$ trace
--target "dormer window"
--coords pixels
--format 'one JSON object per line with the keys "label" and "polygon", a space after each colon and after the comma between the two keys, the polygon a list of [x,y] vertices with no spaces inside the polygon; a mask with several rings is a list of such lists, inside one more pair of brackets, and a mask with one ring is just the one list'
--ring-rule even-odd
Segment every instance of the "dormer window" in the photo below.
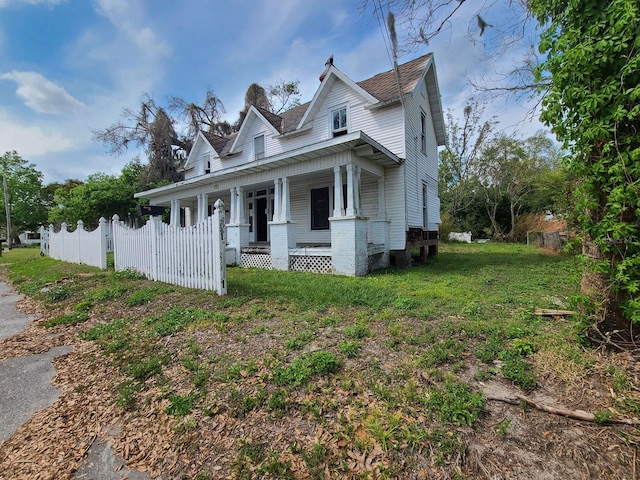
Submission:
{"label": "dormer window", "polygon": [[254,148],[255,160],[257,160],[261,159],[265,157],[265,139],[264,135],[261,135],[254,138]]}
{"label": "dormer window", "polygon": [[205,174],[209,174],[211,171],[211,156],[210,154],[206,154],[204,155],[203,156],[203,162],[204,170]]}
{"label": "dormer window", "polygon": [[335,137],[347,134],[348,132],[347,106],[343,106],[337,109],[336,109],[331,112],[331,120],[332,136]]}

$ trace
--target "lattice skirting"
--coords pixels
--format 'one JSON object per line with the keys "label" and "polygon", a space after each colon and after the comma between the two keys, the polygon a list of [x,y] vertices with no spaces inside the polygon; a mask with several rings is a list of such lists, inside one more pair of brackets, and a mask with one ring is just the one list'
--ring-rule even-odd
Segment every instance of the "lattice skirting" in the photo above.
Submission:
{"label": "lattice skirting", "polygon": [[271,256],[270,254],[252,254],[242,253],[240,261],[240,267],[247,268],[257,268],[270,270],[272,269]]}
{"label": "lattice skirting", "polygon": [[289,267],[291,271],[299,271],[315,273],[331,273],[332,269],[332,263],[331,256],[311,256],[291,255],[289,262]]}

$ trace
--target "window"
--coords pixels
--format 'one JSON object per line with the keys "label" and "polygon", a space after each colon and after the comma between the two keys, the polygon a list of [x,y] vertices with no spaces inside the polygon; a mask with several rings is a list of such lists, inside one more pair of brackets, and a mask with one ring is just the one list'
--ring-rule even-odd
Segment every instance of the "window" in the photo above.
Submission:
{"label": "window", "polygon": [[348,126],[347,117],[347,108],[348,107],[344,106],[331,112],[331,125],[333,137],[343,135],[347,133]]}
{"label": "window", "polygon": [[330,203],[329,202],[329,187],[311,189],[311,230],[329,230]]}
{"label": "window", "polygon": [[426,116],[424,112],[421,112],[421,151],[426,154]]}
{"label": "window", "polygon": [[426,184],[423,184],[423,202],[422,200],[423,206],[422,205],[423,210],[423,224],[424,228],[428,229],[428,189]]}
{"label": "window", "polygon": [[209,154],[204,154],[203,157],[203,163],[205,174],[207,174],[211,172],[211,155]]}
{"label": "window", "polygon": [[254,138],[254,147],[255,159],[257,160],[261,159],[265,157],[265,140],[264,135],[261,135]]}

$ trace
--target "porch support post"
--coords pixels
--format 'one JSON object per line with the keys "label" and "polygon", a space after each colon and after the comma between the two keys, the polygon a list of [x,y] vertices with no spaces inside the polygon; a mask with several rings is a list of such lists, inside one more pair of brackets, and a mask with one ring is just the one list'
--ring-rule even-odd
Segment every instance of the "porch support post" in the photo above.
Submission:
{"label": "porch support post", "polygon": [[274,203],[273,222],[280,222],[281,218],[281,179],[277,177],[274,181]]}
{"label": "porch support post", "polygon": [[229,225],[235,225],[238,223],[237,220],[236,196],[237,192],[237,188],[235,187],[231,187],[230,190],[230,212]]}
{"label": "porch support post", "polygon": [[354,192],[355,185],[354,184],[354,173],[355,165],[351,164],[346,165],[347,177],[347,198],[346,217],[352,217],[356,214],[355,210],[354,197],[355,197]]}
{"label": "porch support post", "polygon": [[345,215],[342,182],[342,166],[334,166],[334,204],[333,217],[341,217]]}
{"label": "porch support post", "polygon": [[378,178],[378,211],[377,218],[371,222],[372,238],[373,244],[377,246],[383,245],[382,255],[373,256],[376,260],[375,264],[370,266],[373,269],[384,268],[390,265],[389,234],[390,226],[390,222],[386,217],[384,177]]}
{"label": "porch support post", "polygon": [[198,199],[197,212],[198,224],[206,220],[208,216],[208,194],[204,193],[198,195]]}
{"label": "porch support post", "polygon": [[380,177],[378,180],[378,220],[387,220],[386,211],[385,187],[384,177]]}
{"label": "porch support post", "polygon": [[237,197],[238,222],[240,224],[245,224],[246,222],[245,218],[244,203],[244,191],[242,187],[237,187],[238,194]]}
{"label": "porch support post", "polygon": [[185,226],[188,227],[192,226],[192,207],[185,207]]}
{"label": "porch support post", "polygon": [[357,216],[361,215],[361,172],[362,170],[360,166],[354,166],[354,198],[353,196],[354,204],[354,212]]}
{"label": "porch support post", "polygon": [[180,227],[180,199],[171,200],[170,211],[170,225],[174,227]]}
{"label": "porch support post", "polygon": [[231,198],[230,205],[230,223],[226,226],[227,234],[227,243],[229,248],[227,252],[226,259],[227,264],[239,264],[241,259],[241,248],[249,245],[249,226],[246,222],[244,212],[244,193],[242,187],[230,187]]}
{"label": "porch support post", "polygon": [[289,179],[286,177],[282,177],[282,191],[283,211],[281,217],[281,221],[291,222],[291,208],[290,204],[289,183]]}
{"label": "porch support post", "polygon": [[274,211],[273,221],[269,222],[271,259],[273,268],[279,270],[289,270],[289,249],[296,248],[296,238],[295,223],[291,221],[291,216],[289,186],[289,180],[286,176],[275,180],[274,199]]}

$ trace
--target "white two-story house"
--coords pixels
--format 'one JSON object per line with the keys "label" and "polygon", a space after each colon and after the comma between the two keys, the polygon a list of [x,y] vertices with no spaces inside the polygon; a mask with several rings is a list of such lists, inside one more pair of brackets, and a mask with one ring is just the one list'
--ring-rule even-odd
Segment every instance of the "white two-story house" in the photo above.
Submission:
{"label": "white two-story house", "polygon": [[437,189],[438,146],[445,143],[444,121],[433,55],[428,54],[360,82],[353,81],[328,60],[313,100],[278,115],[252,106],[238,132],[226,138],[201,131],[184,165],[185,181],[135,194],[137,198],[148,198],[151,204],[171,207],[171,224],[189,226],[208,217],[217,198],[226,205],[227,262],[245,266],[358,275],[389,265],[392,253],[398,265],[410,265],[412,248],[420,248],[422,258],[437,253],[440,202]]}

